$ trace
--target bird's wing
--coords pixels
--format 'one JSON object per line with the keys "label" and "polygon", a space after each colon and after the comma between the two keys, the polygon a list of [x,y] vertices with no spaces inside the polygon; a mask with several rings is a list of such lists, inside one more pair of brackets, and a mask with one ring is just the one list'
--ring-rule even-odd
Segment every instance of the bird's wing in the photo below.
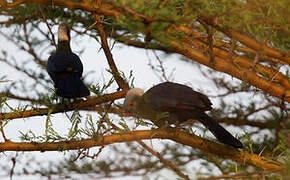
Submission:
{"label": "bird's wing", "polygon": [[80,56],[75,55],[77,54],[72,53],[72,57],[71,60],[73,61],[72,65],[73,63],[72,67],[74,72],[77,72],[81,76],[83,72],[83,65],[79,57]]}
{"label": "bird's wing", "polygon": [[204,95],[198,92],[192,90],[191,88],[181,84],[166,82],[167,83],[162,83],[153,87],[147,91],[144,95],[145,99],[152,107],[154,109],[162,111],[172,110],[183,109],[196,109],[204,111],[212,109],[211,108],[211,104],[212,104],[208,98]]}
{"label": "bird's wing", "polygon": [[81,76],[83,71],[83,67],[82,63],[80,59],[76,54],[72,53],[66,53],[58,52],[51,55],[48,60],[47,66],[47,70],[50,74],[57,73],[76,73],[80,75]]}

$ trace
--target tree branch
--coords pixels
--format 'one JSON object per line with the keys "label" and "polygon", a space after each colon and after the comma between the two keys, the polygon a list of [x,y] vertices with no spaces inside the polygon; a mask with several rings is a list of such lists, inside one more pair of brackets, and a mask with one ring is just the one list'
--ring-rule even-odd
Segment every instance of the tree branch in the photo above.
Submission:
{"label": "tree branch", "polygon": [[[257,64],[254,68],[255,71],[259,74],[263,76],[268,78],[268,80],[272,79],[272,81],[278,82],[279,83],[285,87],[289,89],[290,89],[290,84],[289,77],[283,75],[283,74],[276,70],[270,67],[261,64]],[[229,52],[221,48],[214,47],[213,50],[214,55],[224,59],[224,60],[231,61],[247,69],[251,68],[253,64],[253,60],[250,59],[244,56],[235,54],[232,54],[232,58],[229,58],[228,55]],[[198,39],[196,39],[196,37],[200,37],[203,35],[200,33],[196,32],[189,28],[184,26],[174,26],[172,30],[182,33],[185,33],[189,35],[184,37],[183,36],[184,41],[196,46],[207,46],[208,41],[202,41]]]}
{"label": "tree branch", "polygon": [[106,56],[108,63],[112,72],[113,76],[120,88],[124,90],[128,90],[129,88],[129,86],[120,75],[120,74],[115,63],[109,47],[107,41],[107,37],[102,25],[101,19],[99,15],[95,14],[96,26],[100,36],[102,44],[102,47]]}
{"label": "tree branch", "polygon": [[196,148],[209,153],[214,154],[222,158],[230,159],[244,164],[250,164],[265,170],[274,171],[283,171],[285,167],[280,163],[255,154],[251,154],[244,151],[240,150],[224,145],[213,142],[188,133],[179,129],[171,129],[169,130],[141,130],[129,132],[126,132],[104,136],[99,136],[93,139],[84,139],[77,141],[49,142],[51,143],[40,143],[32,142],[34,143],[8,142],[0,143],[0,151],[42,151],[40,152],[49,151],[58,151],[73,150],[85,148],[89,148],[97,146],[102,146],[111,144],[116,143],[126,142],[149,139],[170,139],[174,141],[191,147]]}
{"label": "tree branch", "polygon": [[175,51],[197,62],[213,68],[214,69],[218,71],[224,72],[233,76],[241,80],[243,80],[249,83],[254,86],[255,86],[272,95],[280,98],[285,101],[290,102],[290,90],[287,89],[281,86],[270,81],[268,81],[258,76],[253,72],[247,69],[243,68],[238,68],[231,62],[226,61],[218,57],[216,57],[215,65],[211,67],[210,60],[197,50],[188,45],[184,43],[176,42],[176,41],[172,39],[167,41],[171,46],[175,48]]}
{"label": "tree branch", "polygon": [[74,102],[69,106],[64,106],[60,105],[58,106],[54,106],[51,108],[36,108],[29,110],[22,111],[9,113],[0,113],[0,121],[6,119],[10,119],[23,118],[35,116],[47,115],[47,114],[52,108],[51,114],[56,113],[74,110],[75,109],[80,109],[90,107],[92,107],[98,104],[109,102],[117,99],[124,98],[126,94],[126,91],[120,91],[109,94],[106,94],[102,96],[98,97],[92,97],[89,99],[85,101]]}

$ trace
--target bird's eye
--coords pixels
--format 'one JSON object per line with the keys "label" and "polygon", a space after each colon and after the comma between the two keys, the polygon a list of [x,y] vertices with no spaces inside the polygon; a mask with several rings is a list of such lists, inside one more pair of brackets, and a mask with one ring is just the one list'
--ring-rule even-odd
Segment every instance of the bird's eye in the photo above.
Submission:
{"label": "bird's eye", "polygon": [[128,101],[128,106],[133,106],[133,102],[131,100],[129,103]]}

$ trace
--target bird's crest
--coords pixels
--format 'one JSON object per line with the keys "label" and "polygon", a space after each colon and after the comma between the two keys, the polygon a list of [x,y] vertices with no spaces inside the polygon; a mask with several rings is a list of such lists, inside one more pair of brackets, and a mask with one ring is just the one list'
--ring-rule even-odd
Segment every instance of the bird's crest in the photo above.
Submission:
{"label": "bird's crest", "polygon": [[141,97],[144,93],[144,91],[140,88],[135,88],[131,89],[127,92],[126,96],[126,100],[127,99],[131,101],[137,97]]}

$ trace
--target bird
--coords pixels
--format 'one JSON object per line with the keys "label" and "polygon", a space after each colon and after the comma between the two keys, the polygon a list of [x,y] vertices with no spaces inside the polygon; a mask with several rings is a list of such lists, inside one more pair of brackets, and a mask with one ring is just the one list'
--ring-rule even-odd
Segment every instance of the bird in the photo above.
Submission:
{"label": "bird", "polygon": [[70,30],[66,23],[60,23],[58,27],[58,40],[57,47],[55,53],[51,54],[47,61],[47,65],[46,69],[50,77],[54,83],[54,87],[56,88],[56,95],[60,97],[67,98],[78,98],[88,96],[90,95],[90,91],[88,89],[84,84],[81,78],[82,78],[83,69],[83,65],[78,55],[72,52],[70,45]]}
{"label": "bird", "polygon": [[123,107],[124,111],[137,117],[151,120],[153,123],[159,127],[164,127],[173,124],[183,124],[190,120],[197,120],[205,126],[220,142],[224,144],[229,145],[235,148],[241,148],[243,147],[242,143],[219,124],[211,117],[204,112],[212,109],[212,104],[208,97],[201,93],[195,91],[191,88],[185,85],[177,83],[171,82],[164,82],[154,86],[144,93],[144,91],[140,88],[133,88],[128,91],[126,95],[124,100]]}

